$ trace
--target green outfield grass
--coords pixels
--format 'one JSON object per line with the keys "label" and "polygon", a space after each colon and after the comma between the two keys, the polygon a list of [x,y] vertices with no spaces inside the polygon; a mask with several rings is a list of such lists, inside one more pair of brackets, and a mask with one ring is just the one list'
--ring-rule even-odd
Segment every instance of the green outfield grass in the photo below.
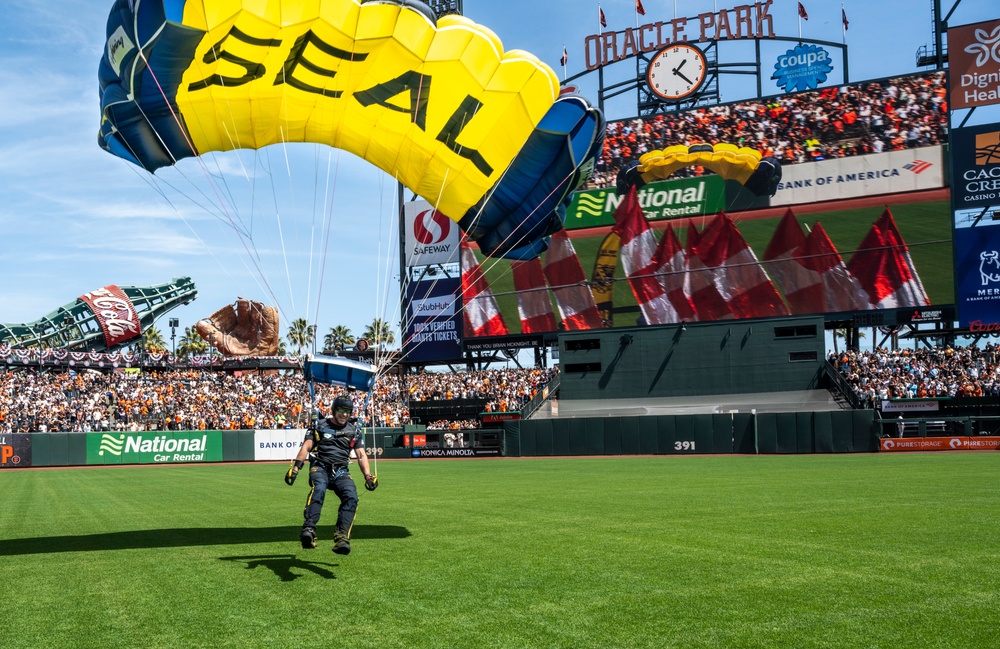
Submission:
{"label": "green outfield grass", "polygon": [[[950,207],[947,201],[924,202],[892,205],[890,209],[910,252],[914,265],[933,304],[954,304],[953,256]],[[846,263],[885,208],[881,207],[834,211],[798,216],[799,222],[810,228],[820,222]],[[485,263],[484,268],[507,324],[512,333],[520,333],[520,324],[509,261],[491,260]],[[736,218],[736,226],[759,259],[763,259],[767,247],[777,228],[780,217],[761,219]],[[619,261],[613,302],[616,308],[633,307],[634,312],[619,315],[613,323],[617,326],[634,326],[638,313],[635,299]],[[592,277],[596,257],[604,235],[574,239],[573,244],[588,280]],[[682,227],[677,234],[683,243],[686,238],[686,231]],[[706,223],[713,217],[703,217]]]}
{"label": "green outfield grass", "polygon": [[3,471],[0,475],[0,601],[5,608],[2,647],[298,647],[413,648],[828,647],[996,647],[1000,618],[1000,496],[996,487],[1000,453],[959,454],[670,457],[379,462],[381,486],[373,495],[364,490],[350,557],[330,553],[334,507],[327,506],[318,550],[301,550],[296,535],[307,485],[284,486],[282,464]]}

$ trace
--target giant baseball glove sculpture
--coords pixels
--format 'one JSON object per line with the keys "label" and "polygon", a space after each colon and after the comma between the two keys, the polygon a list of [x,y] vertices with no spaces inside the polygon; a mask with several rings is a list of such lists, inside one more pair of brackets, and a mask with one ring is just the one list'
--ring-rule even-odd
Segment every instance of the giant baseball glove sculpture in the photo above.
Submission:
{"label": "giant baseball glove sculpture", "polygon": [[278,354],[279,326],[278,312],[274,307],[239,297],[234,305],[228,305],[218,310],[210,316],[197,322],[195,327],[200,336],[226,356],[269,356]]}

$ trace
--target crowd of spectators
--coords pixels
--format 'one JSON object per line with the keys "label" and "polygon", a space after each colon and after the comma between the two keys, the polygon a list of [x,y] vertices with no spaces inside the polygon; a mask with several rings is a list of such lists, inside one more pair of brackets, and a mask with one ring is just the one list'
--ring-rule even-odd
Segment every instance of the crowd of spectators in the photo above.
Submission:
{"label": "crowd of spectators", "polygon": [[[928,74],[781,96],[768,100],[743,102],[608,124],[602,157],[598,161],[588,188],[614,187],[618,170],[648,151],[679,145],[728,143],[758,149],[763,155],[777,157],[784,165],[940,144],[944,142],[947,113],[945,76],[941,72]],[[691,167],[675,175],[703,175],[707,171],[699,167]]]}
{"label": "crowd of spectators", "polygon": [[918,399],[922,398],[1000,396],[1000,345],[987,343],[983,349],[976,346],[887,350],[881,347],[873,351],[850,351],[830,354],[830,360],[857,393],[873,404],[886,399]]}
{"label": "crowd of spectators", "polygon": [[477,429],[481,428],[481,424],[477,419],[451,420],[444,419],[431,422],[426,425],[426,430],[449,430],[447,431]]}
{"label": "crowd of spectators", "polygon": [[[165,371],[41,371],[35,367],[0,369],[0,433],[23,432],[84,432],[97,431],[275,429],[307,426],[312,412],[308,388],[301,374],[274,371],[227,373],[205,370]],[[441,374],[435,373],[381,377],[372,393],[349,392],[362,425],[393,426],[409,423],[408,400],[488,399],[487,411],[518,410],[551,375],[548,369],[505,369]],[[318,385],[317,397],[327,404],[344,389]],[[472,428],[475,420],[459,422],[462,427]],[[450,421],[440,426],[455,429]]]}

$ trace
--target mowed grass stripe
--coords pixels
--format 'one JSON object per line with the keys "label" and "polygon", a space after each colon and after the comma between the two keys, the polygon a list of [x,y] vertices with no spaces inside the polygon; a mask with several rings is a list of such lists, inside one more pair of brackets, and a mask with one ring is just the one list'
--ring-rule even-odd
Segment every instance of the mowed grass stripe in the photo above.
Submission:
{"label": "mowed grass stripe", "polygon": [[497,461],[401,461],[380,463],[380,489],[372,494],[363,490],[351,556],[330,553],[336,501],[329,500],[320,527],[320,548],[310,552],[298,547],[297,534],[307,484],[283,485],[283,464],[223,465],[1,472],[0,484],[5,504],[0,518],[0,594],[8,612],[3,647],[297,647],[315,645],[393,647],[993,647],[1000,618],[997,553],[1000,525],[996,479],[1000,454],[969,454],[521,459]]}

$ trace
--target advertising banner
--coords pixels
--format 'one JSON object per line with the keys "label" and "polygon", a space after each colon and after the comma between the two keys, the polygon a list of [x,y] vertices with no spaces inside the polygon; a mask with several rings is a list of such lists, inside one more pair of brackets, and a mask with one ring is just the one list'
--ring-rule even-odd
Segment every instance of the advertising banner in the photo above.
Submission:
{"label": "advertising banner", "polygon": [[142,334],[140,319],[134,306],[131,301],[117,285],[109,285],[82,295],[78,299],[87,304],[96,317],[104,335],[106,345],[110,348],[137,337]]}
{"label": "advertising banner", "polygon": [[812,44],[799,44],[795,48],[788,50],[777,59],[771,79],[776,80],[777,85],[786,92],[811,90],[816,88],[827,80],[829,74],[833,69],[832,58],[826,49]]}
{"label": "advertising banner", "polygon": [[1000,19],[956,27],[948,29],[948,57],[950,73],[950,102],[952,110],[1000,104],[1000,48],[997,44],[1000,33]]}
{"label": "advertising banner", "polygon": [[408,361],[423,362],[451,361],[462,358],[461,279],[444,277],[440,279],[413,282],[407,287],[405,304],[406,312],[405,350]]}
{"label": "advertising banner", "polygon": [[407,268],[437,264],[457,263],[459,259],[460,229],[458,225],[446,216],[434,209],[427,201],[418,200],[404,204],[405,240],[405,256]]}
{"label": "advertising banner", "polygon": [[411,456],[415,458],[453,458],[476,457],[498,457],[502,455],[500,448],[437,448],[431,449],[425,448],[415,449],[411,450]]}
{"label": "advertising banner", "polygon": [[146,432],[112,433],[86,433],[86,461],[88,465],[117,464],[154,464],[169,463],[214,462],[222,461],[222,431],[151,431]]}
{"label": "advertising banner", "polygon": [[782,167],[782,179],[777,192],[770,202],[772,206],[810,203],[942,188],[946,185],[943,161],[943,146],[937,145],[870,155],[831,159]]}
{"label": "advertising banner", "polygon": [[254,430],[254,461],[281,460],[291,460],[295,458],[304,440],[305,429],[279,429],[277,430]]}
{"label": "advertising banner", "polygon": [[1000,152],[1000,124],[994,124],[952,129],[952,159],[954,180],[952,190],[954,207],[956,211],[955,227],[959,228],[1000,223]]}
{"label": "advertising banner", "polygon": [[956,303],[961,326],[979,329],[996,326],[1000,321],[1000,226],[1000,197],[1000,123],[953,129],[952,134],[952,202],[954,225]]}
{"label": "advertising banner", "polygon": [[[726,208],[725,182],[719,175],[704,176],[652,182],[638,191],[639,203],[647,219],[651,221],[715,213]],[[614,225],[614,213],[625,196],[618,196],[613,188],[577,191],[567,211],[565,226],[568,230],[600,226]]]}
{"label": "advertising banner", "polygon": [[31,441],[31,434],[0,434],[0,468],[23,468],[32,466]]}
{"label": "advertising banner", "polygon": [[927,437],[925,438],[884,438],[880,440],[880,450],[889,452],[912,451],[973,450],[1000,450],[1000,437]]}

